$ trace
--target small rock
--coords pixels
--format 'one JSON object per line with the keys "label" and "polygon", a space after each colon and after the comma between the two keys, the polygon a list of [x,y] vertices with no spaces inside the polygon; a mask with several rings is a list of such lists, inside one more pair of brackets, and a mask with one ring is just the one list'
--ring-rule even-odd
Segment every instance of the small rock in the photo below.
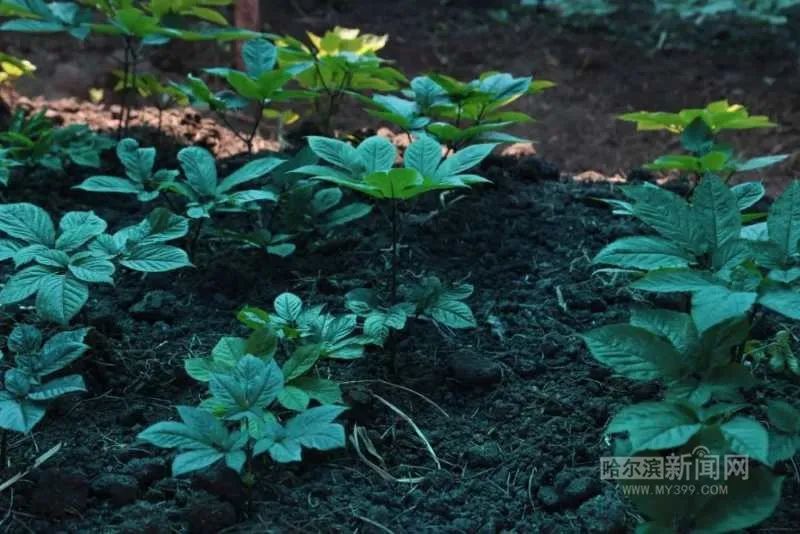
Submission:
{"label": "small rock", "polygon": [[68,513],[82,512],[86,507],[89,494],[89,483],[83,472],[53,468],[42,471],[35,475],[35,485],[30,496],[30,508],[33,514],[49,517],[61,517]]}
{"label": "small rock", "polygon": [[625,508],[613,491],[607,491],[588,500],[581,505],[577,511],[579,517],[582,522],[584,527],[583,531],[591,534],[618,533],[624,532],[626,519]]}
{"label": "small rock", "polygon": [[177,314],[177,298],[173,293],[163,290],[154,290],[146,293],[142,299],[131,306],[129,311],[134,318],[149,321],[171,321]]}
{"label": "small rock", "polygon": [[123,469],[124,473],[133,476],[137,481],[140,488],[146,488],[158,481],[164,478],[168,475],[168,469],[164,458],[135,458],[128,462]]}
{"label": "small rock", "polygon": [[497,443],[491,441],[473,446],[466,450],[465,457],[470,466],[477,467],[491,467],[502,463],[502,451]]}
{"label": "small rock", "polygon": [[212,497],[198,498],[190,504],[185,513],[185,518],[188,524],[190,534],[215,534],[235,524],[237,520],[236,511],[230,502],[224,502]]}
{"label": "small rock", "polygon": [[235,472],[220,464],[211,468],[197,473],[192,480],[192,488],[201,490],[239,506],[246,502],[247,498],[245,487],[239,475]]}
{"label": "small rock", "polygon": [[559,495],[560,504],[566,507],[574,508],[588,499],[598,494],[601,488],[600,481],[594,472],[590,470],[569,468],[562,471],[556,476],[554,485]]}
{"label": "small rock", "polygon": [[91,484],[91,491],[96,497],[109,499],[116,506],[123,506],[132,503],[137,500],[139,485],[137,479],[131,475],[121,474],[109,473],[98,476]]}
{"label": "small rock", "polygon": [[560,497],[553,486],[541,486],[537,493],[537,497],[540,502],[542,502],[543,506],[546,510],[553,511],[558,509],[560,504]]}
{"label": "small rock", "polygon": [[527,156],[519,160],[517,167],[517,173],[519,177],[525,180],[531,180],[535,181],[542,180],[558,180],[560,177],[560,171],[558,167],[552,163],[535,156]]}
{"label": "small rock", "polygon": [[450,369],[456,379],[463,384],[477,386],[488,386],[499,382],[502,378],[502,370],[499,364],[483,356],[471,353],[462,352],[452,355],[449,362]]}

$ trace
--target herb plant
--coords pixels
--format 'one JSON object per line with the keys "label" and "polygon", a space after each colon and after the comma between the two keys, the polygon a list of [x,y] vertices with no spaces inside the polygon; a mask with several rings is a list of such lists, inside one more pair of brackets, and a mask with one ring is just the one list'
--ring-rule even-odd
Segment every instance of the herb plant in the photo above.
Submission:
{"label": "herb plant", "polygon": [[[45,416],[48,402],[69,393],[86,391],[82,376],[74,374],[48,380],[48,376],[61,370],[81,356],[88,348],[84,341],[87,330],[81,329],[59,333],[43,343],[42,334],[36,327],[28,325],[18,325],[10,333],[7,340],[8,351],[14,355],[14,363],[6,366],[3,378],[3,387],[0,391],[0,428],[2,428],[2,445],[0,453],[0,465],[6,467],[7,445],[6,430],[28,434]],[[0,359],[4,355],[0,350]]]}
{"label": "herb plant", "polygon": [[410,136],[424,134],[434,137],[450,149],[457,149],[471,144],[493,142],[517,142],[525,140],[501,131],[514,125],[533,121],[531,117],[523,112],[506,110],[507,106],[526,94],[536,94],[555,85],[547,80],[534,81],[530,76],[517,78],[507,73],[487,72],[477,79],[469,82],[462,82],[450,77],[436,74],[414,78],[401,97],[390,95],[373,95],[370,114],[394,124]]}
{"label": "herb plant", "polygon": [[[754,322],[766,309],[792,319],[800,319],[799,257],[800,237],[800,183],[794,181],[770,208],[766,222],[750,223],[753,218],[746,211],[765,195],[760,183],[745,183],[729,188],[721,178],[711,173],[703,175],[688,201],[671,192],[650,184],[622,188],[630,202],[614,202],[617,213],[634,216],[659,235],[626,237],[613,242],[598,253],[593,262],[615,267],[603,270],[628,273],[636,278],[631,287],[641,291],[689,295],[673,304],[683,310],[634,308],[629,323],[600,327],[583,335],[592,356],[620,375],[636,381],[662,381],[665,399],[626,406],[613,418],[605,433],[615,437],[616,456],[665,456],[702,453],[718,455],[735,454],[749,458],[749,475],[729,480],[726,495],[693,496],[669,491],[669,497],[639,494],[631,498],[648,521],[638,526],[637,532],[675,532],[691,530],[734,531],[754,526],[770,516],[780,499],[782,477],[773,473],[775,463],[794,456],[798,446],[794,408],[779,400],[768,401],[766,415],[772,426],[769,431],[757,418],[761,408],[742,393],[759,385],[751,365],[767,358],[774,371],[797,366],[784,331],[770,343],[752,338]],[[651,127],[685,127],[684,136],[692,138],[700,120],[707,130],[764,125],[767,119],[728,114],[713,116],[707,121],[701,110],[700,117],[665,115],[647,118]],[[698,475],[691,479],[667,480],[668,485],[703,484]]]}
{"label": "herb plant", "polygon": [[179,171],[162,169],[154,171],[156,152],[155,148],[140,148],[138,142],[131,138],[125,138],[118,143],[116,149],[117,158],[123,166],[126,173],[124,177],[102,175],[90,177],[74,188],[92,192],[130,194],[136,195],[139,201],[144,202],[153,200],[159,196],[160,191],[177,177]]}
{"label": "herb plant", "polygon": [[252,459],[268,452],[273,462],[284,463],[302,460],[302,448],[329,450],[345,446],[344,426],[332,421],[346,409],[342,406],[328,405],[299,409],[296,415],[281,418],[269,410],[285,389],[285,376],[275,361],[263,359],[250,354],[244,354],[227,369],[217,368],[210,372],[207,378],[210,395],[199,408],[183,406],[177,408],[182,422],[158,422],[139,434],[139,438],[158,447],[175,449],[179,451],[172,464],[172,471],[175,476],[207,468],[221,461],[241,475],[247,467],[247,479],[252,480]]}
{"label": "herb plant", "polygon": [[100,154],[114,145],[114,141],[103,135],[94,133],[88,126],[76,124],[63,127],[56,127],[43,110],[28,117],[23,109],[16,109],[6,132],[0,132],[0,141],[4,143],[6,153],[21,165],[30,168],[40,166],[53,171],[63,172],[69,163],[86,167],[99,168],[101,163]]}
{"label": "herb plant", "polygon": [[332,134],[332,120],[338,111],[344,95],[360,95],[367,91],[392,91],[398,89],[406,80],[403,74],[394,68],[387,65],[387,61],[378,56],[377,52],[385,47],[388,37],[362,33],[357,29],[337,27],[320,36],[307,32],[311,47],[299,40],[288,36],[279,40],[278,62],[281,68],[293,70],[301,87],[317,95],[315,102],[315,116],[321,116],[323,133]]}
{"label": "herb plant", "polygon": [[107,223],[92,212],[69,212],[62,217],[56,230],[49,215],[43,209],[28,203],[0,204],[0,230],[7,238],[0,240],[0,261],[13,260],[16,272],[7,279],[0,293],[0,306],[23,301],[35,295],[36,310],[43,319],[66,325],[84,306],[88,298],[90,283],[112,283],[117,264],[139,272],[162,272],[190,266],[186,253],[178,248],[164,243],[184,236],[189,228],[186,220],[163,209],[156,209],[144,221],[111,234],[105,234]]}
{"label": "herb plant", "polygon": [[673,170],[682,171],[699,178],[710,173],[721,177],[727,181],[734,173],[759,170],[785,160],[789,155],[770,155],[741,160],[736,157],[732,147],[717,140],[717,135],[724,130],[741,130],[767,128],[776,126],[766,116],[751,116],[743,105],[730,104],[726,99],[699,109],[686,109],[676,113],[654,112],[641,112],[631,113],[620,116],[622,120],[636,123],[638,129],[643,131],[664,130],[680,135],[681,146],[690,154],[686,155],[663,155],[644,167],[653,170]]}

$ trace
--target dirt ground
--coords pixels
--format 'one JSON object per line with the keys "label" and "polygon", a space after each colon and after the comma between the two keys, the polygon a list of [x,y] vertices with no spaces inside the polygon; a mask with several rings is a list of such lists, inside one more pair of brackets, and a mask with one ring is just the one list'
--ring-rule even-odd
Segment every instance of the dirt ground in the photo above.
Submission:
{"label": "dirt ground", "polygon": [[[57,405],[35,434],[12,442],[12,458],[18,466],[61,441],[62,451],[0,498],[0,528],[10,532],[152,533],[213,532],[603,533],[628,531],[637,521],[632,508],[597,475],[598,458],[609,451],[600,434],[610,416],[627,403],[652,399],[659,389],[615,378],[592,360],[576,334],[594,326],[625,320],[632,294],[594,274],[588,258],[609,241],[637,230],[628,220],[614,217],[592,198],[614,195],[614,184],[570,178],[585,171],[622,176],[674,145],[661,134],[639,134],[613,116],[634,109],[671,110],[728,97],[778,121],[781,127],[734,138],[746,154],[795,153],[800,135],[798,53],[781,35],[743,38],[732,29],[709,36],[693,30],[656,51],[657,29],[644,29],[623,19],[608,27],[571,27],[543,14],[514,15],[512,23],[497,22],[485,10],[433,2],[348,1],[339,6],[296,2],[266,13],[268,29],[299,35],[304,29],[321,30],[338,24],[391,35],[385,54],[410,76],[433,69],[468,78],[490,68],[554,80],[559,87],[520,104],[540,120],[518,132],[534,139],[538,158],[492,157],[481,169],[495,184],[475,191],[433,216],[409,218],[401,249],[404,275],[437,274],[476,285],[471,303],[480,327],[454,336],[420,325],[400,343],[398,373],[388,375],[379,353],[328,370],[344,383],[350,409],[344,417],[349,432],[363,426],[393,477],[425,477],[414,485],[385,480],[361,461],[352,447],[332,453],[312,454],[301,465],[261,465],[251,494],[232,472],[223,470],[177,479],[169,475],[169,453],[136,443],[135,435],[152,422],[173,416],[173,404],[195,404],[203,392],[183,372],[183,357],[207,354],[219,337],[239,333],[234,314],[245,303],[266,307],[277,294],[289,290],[341,313],[341,296],[353,287],[379,283],[390,238],[386,222],[378,213],[350,227],[331,244],[314,243],[285,260],[215,245],[202,248],[194,269],[143,278],[129,272],[113,288],[94,289],[84,317],[93,328],[90,352],[76,367],[87,379],[89,394]],[[38,78],[20,84],[17,102],[49,107],[65,121],[86,121],[101,129],[116,125],[108,104],[85,103],[89,87],[109,87],[110,48],[92,42],[76,53],[74,41],[2,37],[0,43],[39,64]],[[145,213],[136,201],[113,200],[68,189],[84,178],[77,175],[62,183],[14,181],[5,197],[37,203],[53,212],[92,208],[115,228],[139,220]],[[173,163],[178,146],[187,143],[204,144],[224,157],[241,151],[242,144],[213,119],[190,110],[168,110],[163,118],[166,135],[158,139],[160,164]],[[153,54],[151,67],[169,74],[216,64],[228,56],[216,49],[172,50]],[[799,482],[790,476],[785,483],[782,505],[765,529],[792,531],[800,526]],[[376,400],[377,393],[411,416],[437,454],[439,468],[407,423]],[[763,175],[775,193],[799,167],[797,157]],[[346,133],[374,124],[353,108],[336,123]],[[23,309],[0,317],[0,335],[29,313]],[[265,128],[261,148],[275,147],[275,133]],[[440,207],[433,201],[419,205],[417,214],[432,213]],[[137,121],[155,121],[155,110],[138,110]],[[790,384],[784,394],[796,398],[800,388]]]}

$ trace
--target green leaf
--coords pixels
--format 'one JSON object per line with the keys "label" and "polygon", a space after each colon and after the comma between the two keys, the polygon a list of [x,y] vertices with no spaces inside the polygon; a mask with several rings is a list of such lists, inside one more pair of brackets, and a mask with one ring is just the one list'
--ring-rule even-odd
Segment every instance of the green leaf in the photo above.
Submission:
{"label": "green leaf", "polygon": [[740,211],[743,211],[753,206],[763,198],[766,192],[762,182],[745,182],[731,187],[731,191],[736,198],[737,205]]}
{"label": "green leaf", "polygon": [[61,233],[55,243],[56,248],[60,250],[71,251],[83,245],[90,240],[106,231],[107,226],[106,222],[91,211],[85,211],[83,212],[70,212],[64,215],[60,221],[59,225]]}
{"label": "green leaf", "polygon": [[42,209],[32,204],[26,203],[19,203],[15,204],[0,204],[0,231],[5,233],[14,238],[21,239],[32,244],[39,244],[52,247],[55,241],[55,230],[49,215]]}
{"label": "green leaf", "polygon": [[317,345],[301,345],[295,349],[291,356],[283,365],[282,370],[287,382],[291,381],[303,375],[314,366],[321,356],[321,348]]}
{"label": "green leaf", "polygon": [[0,397],[0,428],[28,434],[45,415],[45,408],[43,404],[23,399],[7,399]]}
{"label": "green leaf", "polygon": [[173,476],[179,476],[191,472],[204,469],[223,459],[226,455],[215,448],[207,447],[204,448],[192,450],[178,454],[174,459],[172,465],[172,472]]}
{"label": "green leaf", "polygon": [[686,269],[658,269],[650,272],[638,280],[631,284],[631,288],[644,291],[670,293],[671,292],[695,292],[703,290],[712,289],[722,286],[723,281],[715,279],[713,275],[705,272]]}
{"label": "green leaf", "polygon": [[138,186],[129,180],[124,178],[111,176],[99,175],[90,177],[74,188],[87,191],[94,192],[129,194],[138,194],[143,188]]}
{"label": "green leaf", "polygon": [[266,407],[273,402],[284,385],[284,376],[274,360],[266,362],[252,355],[246,355],[239,360],[231,373],[213,373],[208,384],[215,401],[220,402],[221,416],[234,420],[260,413]]}
{"label": "green leaf", "polygon": [[178,159],[188,182],[199,194],[207,196],[215,196],[217,189],[217,178],[216,163],[212,154],[203,148],[197,147],[187,147],[178,152]]}
{"label": "green leaf", "polygon": [[265,72],[272,70],[275,66],[277,58],[277,48],[270,42],[264,39],[254,39],[245,43],[242,49],[242,56],[246,72],[250,76],[256,78]]}
{"label": "green leaf", "polygon": [[457,175],[476,166],[487,157],[497,145],[496,144],[482,144],[472,145],[452,154],[441,163],[436,173],[436,177],[444,178]]}
{"label": "green leaf", "polygon": [[769,448],[769,439],[767,430],[761,424],[754,420],[744,417],[737,417],[719,426],[720,429],[727,440],[731,449],[736,453],[747,456],[765,464],[769,464],[768,456]]}
{"label": "green leaf", "polygon": [[800,181],[795,180],[791,183],[780,197],[771,206],[767,223],[770,240],[778,244],[787,257],[799,253],[798,244],[800,240]]}
{"label": "green leaf", "polygon": [[90,252],[83,252],[75,255],[71,258],[68,267],[69,271],[78,279],[90,283],[104,283],[113,284],[113,275],[115,271],[115,267],[113,263],[105,259],[97,257]]}
{"label": "green leaf", "polygon": [[706,175],[696,188],[692,197],[693,210],[705,236],[705,241],[710,244],[712,251],[720,248],[730,240],[740,237],[741,219],[736,197],[722,180],[715,176]]}
{"label": "green leaf", "polygon": [[381,136],[372,136],[360,143],[356,150],[359,157],[364,166],[364,171],[369,174],[376,172],[381,172],[390,170],[393,166],[397,156],[397,152],[393,144],[387,139]]}
{"label": "green leaf", "polygon": [[49,274],[40,280],[36,301],[36,308],[43,318],[62,324],[67,324],[85,304],[88,298],[88,288],[85,283],[70,275]]}
{"label": "green leaf", "polygon": [[340,168],[355,173],[359,173],[363,172],[361,159],[356,149],[348,143],[328,138],[316,136],[308,136],[308,144],[311,149],[319,158]]}
{"label": "green leaf", "polygon": [[43,279],[53,274],[51,270],[43,266],[35,265],[17,272],[7,280],[0,294],[0,305],[6,305],[21,301],[31,296],[37,292]]}
{"label": "green leaf", "polygon": [[706,121],[699,117],[691,122],[683,131],[681,135],[681,142],[684,148],[689,151],[701,155],[708,151],[714,144],[713,133]]}
{"label": "green leaf", "polygon": [[791,319],[800,320],[800,292],[789,289],[769,289],[758,297],[758,303],[770,309]]}
{"label": "green leaf", "polygon": [[442,146],[434,138],[427,136],[423,136],[418,139],[409,145],[404,154],[404,163],[405,167],[417,170],[422,176],[428,178],[435,177],[442,158]]}
{"label": "green leaf", "polygon": [[297,378],[291,382],[293,386],[302,390],[311,398],[323,404],[333,404],[342,402],[342,393],[339,384],[331,380],[321,378],[305,376]]}
{"label": "green leaf", "polygon": [[271,157],[257,159],[249,162],[222,180],[216,190],[219,193],[225,193],[238,186],[264,176],[285,161],[283,159]]}
{"label": "green leaf", "polygon": [[277,400],[284,408],[295,411],[302,411],[306,409],[310,401],[309,395],[303,389],[288,384],[278,395]]}
{"label": "green leaf", "polygon": [[591,331],[582,336],[594,358],[613,369],[617,373],[630,379],[643,381],[678,376],[682,363],[682,357],[673,346],[660,337],[644,329],[625,324],[605,326]]}
{"label": "green leaf", "polygon": [[57,378],[32,389],[28,395],[28,398],[34,401],[48,401],[69,393],[82,392],[86,391],[85,383],[82,377],[78,375],[70,375],[63,377]]}
{"label": "green leaf", "polygon": [[646,236],[634,236],[620,239],[604,247],[592,261],[596,264],[608,264],[626,268],[634,268],[644,270],[685,267],[694,262],[693,256],[674,243],[663,238]]}
{"label": "green leaf", "polygon": [[343,447],[345,442],[344,426],[331,422],[346,409],[340,406],[326,405],[306,410],[288,421],[284,427],[276,423],[266,425],[262,437],[256,441],[253,450],[253,455],[258,455],[268,452],[274,461],[281,463],[301,460],[301,447],[328,450]]}
{"label": "green leaf", "polygon": [[656,308],[652,309],[645,309],[636,307],[632,309],[630,322],[632,326],[645,329],[654,334],[668,339],[675,348],[683,355],[688,355],[697,344],[699,340],[699,334],[690,315],[674,311]]}
{"label": "green leaf", "polygon": [[438,299],[434,304],[426,308],[425,312],[431,316],[435,321],[445,326],[456,329],[467,328],[475,328],[477,324],[472,312],[467,304],[458,300]]}
{"label": "green leaf", "polygon": [[678,405],[666,402],[648,402],[625,407],[614,417],[606,430],[606,434],[627,432],[631,447],[631,455],[642,451],[670,449],[686,444],[694,435],[701,430],[702,425],[694,415]]}
{"label": "green leaf", "polygon": [[783,433],[794,434],[800,433],[800,411],[790,404],[781,400],[772,400],[768,403],[767,410],[767,415],[771,424]]}
{"label": "green leaf", "polygon": [[758,293],[752,292],[733,291],[721,286],[695,291],[692,300],[692,315],[700,332],[704,332],[710,328],[729,319],[740,317],[748,313],[758,297]]}
{"label": "green leaf", "polygon": [[12,352],[18,354],[24,354],[38,352],[42,344],[42,336],[40,330],[34,326],[30,325],[17,325],[11,332],[8,337],[7,342],[8,349]]}
{"label": "green leaf", "polygon": [[300,298],[293,294],[288,292],[280,295],[274,300],[274,308],[277,315],[289,323],[295,323],[299,317],[302,311],[302,302]]}
{"label": "green leaf", "polygon": [[160,245],[145,245],[135,246],[126,252],[120,264],[132,270],[143,272],[163,272],[191,266],[191,264],[185,251],[174,246]]}

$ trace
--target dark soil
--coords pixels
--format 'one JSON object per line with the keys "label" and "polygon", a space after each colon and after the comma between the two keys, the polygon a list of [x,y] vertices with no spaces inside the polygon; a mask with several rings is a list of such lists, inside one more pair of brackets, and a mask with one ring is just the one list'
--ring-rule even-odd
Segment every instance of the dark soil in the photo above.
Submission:
{"label": "dark soil", "polygon": [[[256,486],[250,492],[226,469],[178,479],[169,476],[170,454],[136,442],[135,435],[152,422],[174,417],[174,404],[195,404],[204,392],[182,371],[185,356],[207,354],[219,337],[240,331],[234,314],[244,303],[267,307],[279,292],[294,291],[308,302],[326,303],[340,313],[343,294],[354,287],[382,283],[387,264],[388,224],[377,212],[330,243],[314,243],[285,260],[211,244],[201,247],[196,269],[145,277],[128,273],[112,288],[94,288],[81,321],[92,326],[91,351],[75,367],[88,379],[89,395],[57,404],[33,436],[12,442],[13,473],[59,442],[63,446],[56,455],[0,496],[0,527],[10,532],[153,533],[184,532],[619,532],[630,530],[637,518],[613,487],[599,482],[598,458],[609,451],[601,436],[609,417],[627,403],[657,398],[659,389],[614,378],[590,358],[577,334],[594,326],[625,320],[632,295],[593,272],[589,258],[610,240],[637,230],[592,199],[614,195],[613,184],[571,178],[579,171],[626,172],[663,150],[664,137],[632,134],[632,128],[614,123],[613,114],[632,108],[672,109],[730,95],[786,125],[768,133],[750,134],[740,145],[751,154],[792,150],[799,139],[796,66],[785,54],[753,63],[760,51],[673,51],[655,56],[598,32],[574,30],[535,19],[502,26],[471,10],[402,10],[399,2],[338,13],[322,9],[282,25],[283,12],[269,22],[285,31],[345,24],[394,35],[388,52],[410,75],[433,67],[466,76],[488,68],[534,73],[559,82],[561,87],[524,105],[542,120],[527,133],[539,139],[537,149],[554,167],[537,158],[494,158],[481,169],[496,185],[473,191],[444,208],[432,200],[419,205],[406,221],[401,251],[404,277],[431,274],[476,285],[472,302],[480,327],[454,335],[417,323],[399,343],[397,373],[387,372],[386,355],[376,351],[361,360],[329,367],[331,375],[344,383],[350,410],[342,416],[349,433],[365,432],[393,478],[423,478],[413,483],[384,479],[360,459],[351,442],[346,450],[307,456],[302,465],[258,465]],[[34,201],[54,213],[91,208],[116,228],[144,217],[138,203],[69,191],[82,175],[15,182],[4,194],[9,201]],[[214,146],[221,155],[242,150],[227,130],[191,111],[170,111],[168,137],[159,139],[163,159],[172,160],[178,146],[190,142]],[[793,531],[800,523],[797,480],[787,477],[781,507],[766,527]],[[107,107],[64,102],[55,106],[58,116],[112,126]],[[411,416],[437,455],[435,461],[408,423],[376,398],[376,394]],[[56,88],[59,77],[41,73],[39,80],[55,80],[47,98],[79,95],[80,87]],[[56,54],[52,66],[75,54],[52,43],[35,54]],[[796,161],[766,175],[777,190]],[[0,316],[2,335],[28,312]],[[364,126],[364,117],[345,115],[342,128]],[[79,68],[100,51],[89,49]]]}

